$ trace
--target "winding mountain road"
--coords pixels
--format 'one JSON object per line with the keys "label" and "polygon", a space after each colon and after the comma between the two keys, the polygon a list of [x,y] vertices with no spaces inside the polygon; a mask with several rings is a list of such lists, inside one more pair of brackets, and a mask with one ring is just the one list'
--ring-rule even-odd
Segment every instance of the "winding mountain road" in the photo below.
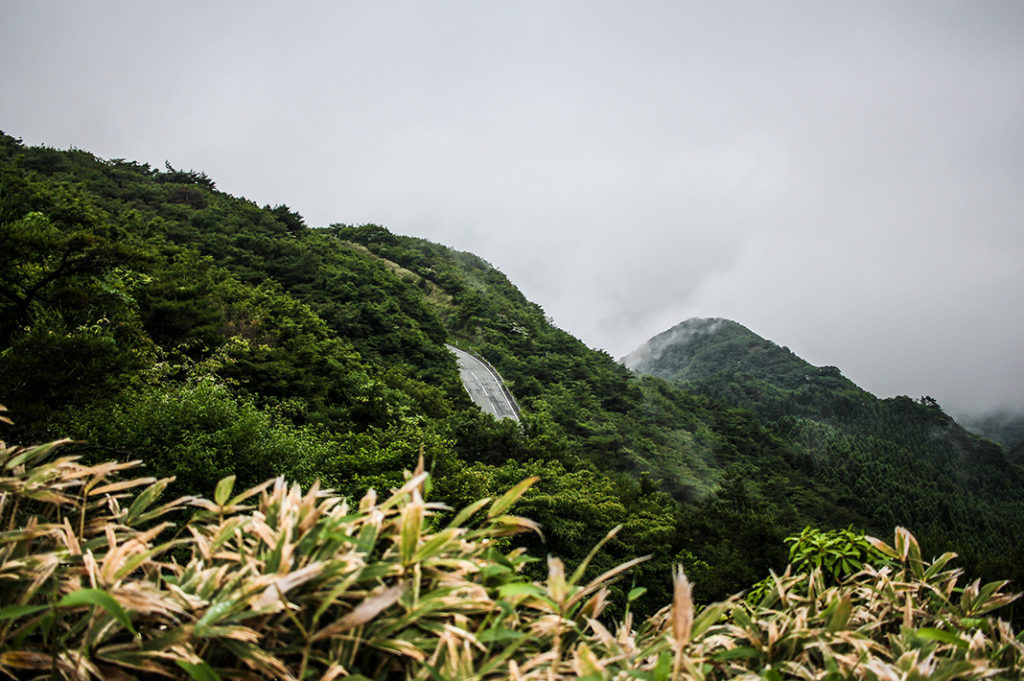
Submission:
{"label": "winding mountain road", "polygon": [[495,370],[486,362],[452,345],[445,346],[456,355],[463,384],[473,401],[486,413],[492,414],[499,419],[509,418],[519,422],[518,409],[514,399]]}

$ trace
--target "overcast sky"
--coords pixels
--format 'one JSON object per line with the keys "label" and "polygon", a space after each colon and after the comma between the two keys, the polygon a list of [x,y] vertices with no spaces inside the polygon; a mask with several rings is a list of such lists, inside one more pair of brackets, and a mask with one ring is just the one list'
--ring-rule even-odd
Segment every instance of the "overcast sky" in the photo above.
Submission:
{"label": "overcast sky", "polygon": [[204,171],[225,191],[265,204],[287,203],[312,225],[373,223],[476,253],[500,269],[564,329],[619,358],[651,336],[690,316],[730,317],[815,363],[837,365],[852,379],[878,395],[931,395],[953,412],[1024,404],[1024,1],[792,2],[555,2],[65,2],[0,0],[0,129],[28,142]]}

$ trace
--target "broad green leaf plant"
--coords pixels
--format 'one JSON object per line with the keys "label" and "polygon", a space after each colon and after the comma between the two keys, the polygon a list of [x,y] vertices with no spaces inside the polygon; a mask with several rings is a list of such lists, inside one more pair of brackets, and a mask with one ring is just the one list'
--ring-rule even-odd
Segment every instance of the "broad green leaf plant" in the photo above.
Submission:
{"label": "broad green leaf plant", "polygon": [[606,617],[611,583],[645,558],[639,557],[592,577],[588,565],[614,531],[575,567],[549,556],[546,580],[529,580],[521,570],[531,558],[520,549],[503,552],[500,538],[540,529],[533,522],[508,512],[535,480],[529,478],[496,499],[481,499],[456,512],[426,499],[428,476],[420,466],[385,496],[372,491],[353,502],[312,485],[306,491],[279,478],[239,491],[232,476],[218,482],[213,500],[190,496],[161,501],[169,479],[121,477],[138,462],[87,464],[59,453],[66,440],[28,447],[0,445],[0,676],[13,679],[413,679],[784,679],[974,679],[1019,677],[1024,669],[1024,646],[1009,624],[993,615],[1014,599],[1002,583],[966,583],[950,565],[951,554],[926,562],[910,533],[897,529],[894,544],[865,539],[884,565],[862,562],[856,572],[801,554],[784,574],[770,576],[770,587],[756,603],[737,596],[699,609],[692,603],[690,581],[677,569],[672,603],[651,617],[637,622],[629,611],[618,622]]}

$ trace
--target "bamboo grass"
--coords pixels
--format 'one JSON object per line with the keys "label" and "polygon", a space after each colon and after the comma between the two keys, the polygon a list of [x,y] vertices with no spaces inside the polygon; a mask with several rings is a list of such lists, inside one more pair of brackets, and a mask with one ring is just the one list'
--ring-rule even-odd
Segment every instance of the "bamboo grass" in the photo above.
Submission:
{"label": "bamboo grass", "polygon": [[168,480],[121,477],[138,462],[88,465],[59,453],[64,440],[31,447],[0,445],[0,676],[15,679],[421,679],[640,679],[963,679],[1020,678],[1024,672],[1024,644],[1010,626],[992,613],[1015,598],[1002,583],[964,582],[959,571],[948,567],[951,555],[925,562],[912,534],[897,528],[893,545],[871,540],[892,566],[864,569],[827,588],[820,572],[772,575],[772,587],[756,603],[738,596],[703,608],[694,607],[689,580],[677,569],[673,604],[635,625],[630,612],[618,623],[604,617],[610,585],[642,557],[585,582],[586,564],[569,571],[558,558],[550,557],[548,579],[534,582],[520,573],[528,557],[519,549],[497,557],[495,539],[535,529],[533,522],[507,513],[534,481],[528,479],[496,500],[481,500],[458,514],[424,499],[427,476],[420,468],[407,476],[405,485],[381,497],[371,490],[355,504],[315,485],[306,491],[279,478],[236,494],[230,477],[219,482],[213,500],[185,497],[161,503]]}

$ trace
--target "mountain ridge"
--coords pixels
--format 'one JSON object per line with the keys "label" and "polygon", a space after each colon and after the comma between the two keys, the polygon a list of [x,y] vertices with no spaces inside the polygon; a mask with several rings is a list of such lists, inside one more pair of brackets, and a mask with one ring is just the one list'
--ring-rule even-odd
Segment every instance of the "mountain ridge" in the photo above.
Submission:
{"label": "mountain ridge", "polygon": [[[989,523],[998,523],[1004,501],[1015,509],[1008,518],[1024,509],[1022,494],[1006,481],[1019,479],[1022,471],[1008,460],[1002,448],[967,431],[927,396],[914,401],[907,396],[879,399],[846,379],[835,367],[814,367],[787,350],[728,320],[688,320],[659,335],[626,358],[629,365],[697,393],[753,412],[790,445],[807,456],[812,478],[828,483],[846,479],[855,494],[850,503],[873,522],[902,522],[939,529],[938,517],[957,527],[974,527],[981,533]],[[892,507],[892,495],[902,495],[901,508]],[[963,491],[968,497],[955,499]]]}
{"label": "mountain ridge", "polygon": [[713,317],[709,318],[690,318],[653,337],[620,360],[629,368],[639,373],[653,374],[675,383],[697,382],[721,371],[756,374],[757,378],[783,389],[795,389],[804,384],[815,380],[814,376],[826,376],[840,380],[831,382],[834,388],[861,389],[843,376],[837,367],[812,365],[796,355],[786,347],[764,338],[737,322],[725,318]]}
{"label": "mountain ridge", "polygon": [[[559,328],[500,271],[476,256],[375,225],[311,227],[289,206],[262,207],[219,191],[207,175],[96,157],[84,151],[26,147],[12,137],[0,136],[0,236],[8,247],[0,252],[0,402],[12,409],[19,439],[72,436],[84,458],[114,452],[125,459],[143,459],[157,477],[177,476],[174,492],[207,494],[216,479],[234,473],[242,485],[280,474],[308,486],[316,479],[350,497],[401,486],[421,454],[433,472],[433,497],[455,508],[538,475],[541,481],[522,498],[521,512],[542,524],[545,536],[520,539],[527,548],[578,561],[616,525],[624,527],[593,564],[606,570],[620,560],[652,554],[634,574],[651,591],[634,605],[665,601],[671,564],[684,564],[704,601],[737,592],[786,564],[784,537],[807,526],[864,528],[887,536],[896,523],[911,526],[927,551],[959,550],[984,575],[1015,576],[1024,511],[1019,500],[1019,471],[995,457],[970,469],[959,461],[993,454],[960,435],[935,408],[905,399],[886,406],[849,387],[836,369],[804,378],[808,368],[770,346],[751,354],[742,330],[736,330],[733,350],[775,366],[774,383],[739,373],[706,372],[685,389],[659,377],[637,375]],[[505,378],[521,406],[521,424],[488,418],[469,401],[445,342],[456,342],[487,359]],[[841,427],[850,418],[862,421],[852,435]],[[920,442],[938,442],[922,459]]]}

